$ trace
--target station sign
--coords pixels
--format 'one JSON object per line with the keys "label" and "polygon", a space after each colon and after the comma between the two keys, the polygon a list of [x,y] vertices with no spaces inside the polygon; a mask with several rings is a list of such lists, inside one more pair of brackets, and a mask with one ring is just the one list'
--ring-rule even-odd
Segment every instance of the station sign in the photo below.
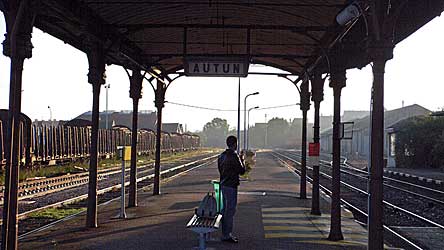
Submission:
{"label": "station sign", "polygon": [[319,166],[320,160],[319,156],[320,154],[320,144],[318,143],[309,143],[309,157],[310,165],[315,166]]}
{"label": "station sign", "polygon": [[309,156],[319,156],[320,152],[320,144],[318,143],[309,143]]}
{"label": "station sign", "polygon": [[131,160],[131,146],[118,146],[117,149],[117,154],[118,158],[122,160],[123,161],[127,161]]}
{"label": "station sign", "polygon": [[184,69],[186,77],[187,76],[216,77],[245,77],[248,75],[249,63],[248,59],[244,58],[238,58],[226,57],[218,58],[210,57],[206,58],[200,57],[196,58],[192,57],[188,57],[184,59]]}

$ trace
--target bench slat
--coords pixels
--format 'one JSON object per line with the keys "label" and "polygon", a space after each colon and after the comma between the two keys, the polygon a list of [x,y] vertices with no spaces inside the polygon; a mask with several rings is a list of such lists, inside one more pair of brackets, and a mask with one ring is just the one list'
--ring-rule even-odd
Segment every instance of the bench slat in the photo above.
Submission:
{"label": "bench slat", "polygon": [[187,224],[186,228],[194,227],[198,227],[213,228],[217,229],[219,228],[222,216],[223,215],[218,214],[217,216],[213,218],[209,218],[199,217],[195,214],[194,215]]}
{"label": "bench slat", "polygon": [[194,214],[194,215],[187,224],[186,228],[187,226],[187,228],[192,226],[194,223],[195,225],[195,223],[197,219],[198,218],[196,214]]}

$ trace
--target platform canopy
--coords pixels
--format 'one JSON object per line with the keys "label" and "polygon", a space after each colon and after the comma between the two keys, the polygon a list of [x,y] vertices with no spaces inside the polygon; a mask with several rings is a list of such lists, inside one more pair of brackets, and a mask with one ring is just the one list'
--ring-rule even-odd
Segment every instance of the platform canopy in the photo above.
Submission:
{"label": "platform canopy", "polygon": [[[103,42],[107,51],[107,63],[131,67],[137,65],[142,68],[156,67],[167,74],[183,69],[184,57],[237,57],[246,58],[251,63],[272,66],[296,74],[300,74],[317,66],[325,72],[328,64],[322,59],[340,40],[344,56],[348,58],[347,68],[362,67],[370,62],[365,52],[372,20],[370,14],[369,1],[356,1],[363,15],[344,25],[340,25],[335,21],[337,14],[355,1],[335,0],[184,0],[40,0],[38,6],[38,15],[34,26],[83,51],[87,50],[85,41],[92,37]],[[390,0],[391,11],[401,11],[394,30],[395,44],[404,39],[443,11],[444,0],[424,0],[418,1]]]}

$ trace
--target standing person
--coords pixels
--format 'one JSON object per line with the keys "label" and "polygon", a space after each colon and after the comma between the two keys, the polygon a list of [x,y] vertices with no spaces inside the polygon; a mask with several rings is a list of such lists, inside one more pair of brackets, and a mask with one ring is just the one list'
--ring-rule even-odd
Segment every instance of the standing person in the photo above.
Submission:
{"label": "standing person", "polygon": [[242,160],[235,151],[237,147],[237,138],[234,136],[227,136],[226,143],[228,147],[218,158],[218,168],[220,175],[220,183],[223,197],[222,222],[222,241],[237,243],[238,239],[232,234],[233,226],[233,218],[236,212],[237,198],[237,188],[239,184],[239,175],[244,174],[245,172],[245,167]]}

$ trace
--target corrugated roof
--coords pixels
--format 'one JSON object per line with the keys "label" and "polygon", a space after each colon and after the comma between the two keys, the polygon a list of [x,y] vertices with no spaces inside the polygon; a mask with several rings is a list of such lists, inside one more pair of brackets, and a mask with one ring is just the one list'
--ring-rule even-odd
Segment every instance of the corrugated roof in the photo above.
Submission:
{"label": "corrugated roof", "polygon": [[[398,122],[411,117],[427,115],[431,114],[431,111],[417,104],[412,105],[384,112],[384,127],[387,128]],[[353,131],[359,131],[364,130],[369,128],[370,124],[370,115],[360,119],[353,120],[354,124],[353,127]],[[333,130],[332,128],[322,132],[322,135],[331,135]]]}
{"label": "corrugated roof", "polygon": [[[301,0],[297,1],[285,0],[242,0],[236,1],[230,0],[85,0],[81,1],[71,0],[41,0],[39,11],[35,24],[40,29],[86,52],[85,41],[86,34],[93,35],[104,43],[108,57],[107,62],[120,65],[128,66],[135,62],[147,66],[156,66],[170,73],[183,68],[184,56],[246,56],[251,63],[257,63],[276,67],[292,73],[301,74],[314,62],[318,56],[323,54],[330,43],[344,28],[339,27],[334,20],[337,14],[352,1],[342,0]],[[401,10],[395,29],[395,42],[399,42],[443,11],[444,5],[442,0],[423,0],[421,1],[408,1]],[[367,64],[370,60],[365,56],[366,32],[365,22],[361,18],[347,36],[341,40],[348,57],[348,67],[360,67]],[[406,1],[392,0],[390,5],[396,9]],[[322,62],[325,71],[326,61]]]}

